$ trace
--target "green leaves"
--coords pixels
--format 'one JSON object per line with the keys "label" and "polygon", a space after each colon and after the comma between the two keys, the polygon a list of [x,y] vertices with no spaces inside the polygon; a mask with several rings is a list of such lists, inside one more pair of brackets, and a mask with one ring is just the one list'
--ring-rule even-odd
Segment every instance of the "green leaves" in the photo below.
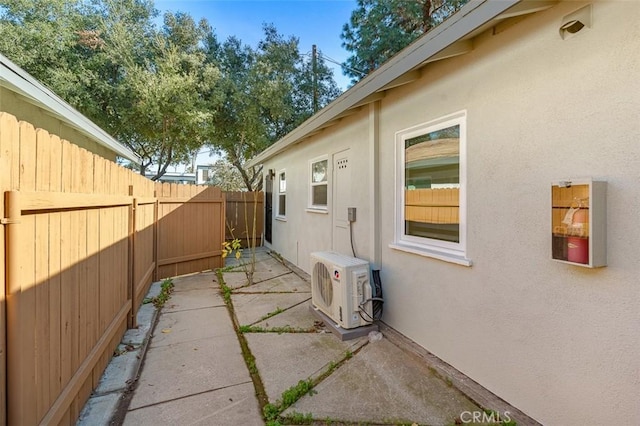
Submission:
{"label": "green leaves", "polygon": [[352,13],[349,23],[345,24],[341,36],[344,48],[354,54],[347,59],[343,72],[353,78],[352,83],[356,82],[381,65],[420,36],[448,17],[469,0],[418,0],[409,2],[404,0],[358,0],[358,8]]}
{"label": "green leaves", "polygon": [[263,26],[264,36],[255,49],[243,44],[238,38],[232,37],[220,44],[207,20],[196,21],[185,13],[165,13],[161,27],[153,23],[158,14],[151,0],[6,0],[0,8],[0,51],[26,70],[120,141],[128,146],[142,158],[141,172],[153,168],[157,180],[171,165],[186,164],[204,144],[224,155],[229,164],[236,169],[245,187],[252,190],[259,184],[260,170],[244,170],[246,161],[295,128],[312,114],[314,89],[321,108],[340,94],[329,70],[320,59],[314,72],[309,55],[300,54],[298,38],[281,36],[273,25]]}

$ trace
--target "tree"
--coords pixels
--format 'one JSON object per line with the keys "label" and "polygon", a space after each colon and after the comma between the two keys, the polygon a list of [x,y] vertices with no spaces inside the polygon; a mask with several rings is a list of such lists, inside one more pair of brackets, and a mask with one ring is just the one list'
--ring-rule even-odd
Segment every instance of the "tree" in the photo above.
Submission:
{"label": "tree", "polygon": [[342,46],[353,54],[347,60],[342,72],[353,78],[351,82],[355,83],[369,73],[377,68],[420,36],[439,24],[465,4],[469,0],[418,0],[414,1],[398,0],[358,0],[358,8],[353,11],[349,22],[343,26],[341,37],[343,41]]}
{"label": "tree", "polygon": [[223,158],[218,158],[210,167],[210,174],[207,183],[219,187],[225,191],[240,191],[247,188],[246,187],[242,176],[236,167],[225,159]]}
{"label": "tree", "polygon": [[330,72],[321,59],[312,68],[310,58],[299,53],[298,38],[281,36],[273,25],[264,25],[264,38],[254,50],[233,37],[220,44],[210,25],[204,20],[197,23],[186,13],[166,13],[160,29],[153,23],[158,15],[151,0],[7,0],[0,10],[0,50],[117,139],[128,146],[142,158],[141,173],[153,166],[158,168],[153,179],[161,177],[170,165],[185,164],[204,143],[223,155],[239,172],[247,189],[260,187],[260,169],[245,169],[246,161],[292,130],[314,113],[314,91],[321,107],[333,100],[339,92]]}
{"label": "tree", "polygon": [[194,151],[198,150],[207,140],[206,132],[201,131],[212,122],[213,113],[209,107],[220,99],[215,88],[220,74],[216,66],[206,62],[206,56],[199,45],[207,30],[205,23],[196,24],[188,15],[166,13],[164,30],[156,34],[150,56],[141,65],[130,59],[124,59],[124,75],[122,84],[130,98],[117,133],[126,137],[127,144],[142,157],[141,173],[152,164],[159,167],[152,179],[157,179],[165,173],[169,165],[188,163]]}
{"label": "tree", "polygon": [[[212,128],[210,145],[223,154],[241,175],[248,190],[259,189],[261,172],[258,168],[247,169],[245,165],[248,160],[291,131],[314,113],[313,106],[313,91],[310,59],[299,53],[298,39],[294,37],[285,38],[271,25],[264,25],[264,36],[255,50],[245,45],[237,38],[231,37],[220,46],[214,44],[210,56],[216,58],[222,74],[221,84],[224,92],[224,100],[216,111],[215,124]],[[326,64],[320,59],[317,68],[317,88],[321,107],[329,103],[340,93]]]}

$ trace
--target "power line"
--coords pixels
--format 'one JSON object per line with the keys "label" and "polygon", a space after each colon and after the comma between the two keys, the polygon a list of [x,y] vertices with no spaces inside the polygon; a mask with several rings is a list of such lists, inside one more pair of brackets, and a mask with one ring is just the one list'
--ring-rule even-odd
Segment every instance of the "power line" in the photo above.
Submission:
{"label": "power line", "polygon": [[[320,58],[328,62],[330,62],[350,71],[357,73],[363,76],[367,75],[367,73],[361,70],[357,70],[357,69],[350,67],[345,64],[338,61],[327,56],[320,51],[318,50],[316,53]],[[309,56],[313,56],[312,52],[308,52],[303,55]]]}

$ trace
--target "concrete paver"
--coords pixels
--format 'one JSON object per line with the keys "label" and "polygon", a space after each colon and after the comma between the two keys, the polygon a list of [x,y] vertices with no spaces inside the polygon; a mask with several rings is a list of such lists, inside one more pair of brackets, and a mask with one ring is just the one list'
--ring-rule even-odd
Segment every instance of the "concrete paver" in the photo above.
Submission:
{"label": "concrete paver", "polygon": [[347,351],[353,352],[366,342],[366,338],[348,342],[341,342],[332,335],[324,333],[285,333],[281,334],[265,333],[250,333],[245,335],[252,353],[255,357],[257,366],[270,402],[274,403],[279,399],[284,391],[295,385],[301,380],[313,379],[325,372],[329,367],[331,362],[337,363],[345,358]]}
{"label": "concrete paver", "polygon": [[247,293],[258,293],[262,292],[267,293],[289,292],[310,293],[312,288],[305,282],[300,280],[296,275],[289,271],[288,273],[280,275],[264,281],[259,282],[253,285],[237,289],[236,294]]}
{"label": "concrete paver", "polygon": [[240,425],[253,426],[264,425],[260,413],[253,385],[251,382],[209,391],[166,402],[162,404],[154,405],[129,411],[123,425],[140,426],[155,426],[170,425],[235,426]]}
{"label": "concrete paver", "polygon": [[[220,336],[231,336],[235,337],[235,333],[229,319],[228,313],[226,307],[201,308],[203,309],[163,313],[159,319],[152,339],[150,343],[150,348],[154,348]],[[193,326],[196,324],[200,324],[200,326]]]}
{"label": "concrete paver", "polygon": [[162,346],[150,347],[146,356],[141,376],[130,404],[131,409],[159,403],[227,386],[250,382],[250,377],[236,337],[230,334],[224,334],[215,337]]}
{"label": "concrete paver", "polygon": [[275,312],[278,308],[285,309],[295,306],[310,299],[311,295],[308,293],[292,293],[270,294],[238,294],[236,293],[231,296],[237,319],[240,325],[249,325],[261,321],[265,315]]}
{"label": "concrete paver", "polygon": [[383,423],[413,423],[439,425],[453,424],[462,411],[481,411],[480,407],[474,404],[459,391],[431,372],[426,365],[403,351],[385,339],[366,345],[356,356],[349,360],[315,388],[316,394],[304,396],[283,413],[311,413],[314,419],[330,418],[334,420],[348,422],[370,422],[374,420]]}
{"label": "concrete paver", "polygon": [[[311,332],[285,333],[244,333],[270,402],[276,402],[285,390],[308,378],[317,378],[337,362],[344,361],[316,386],[313,393],[302,397],[282,414],[311,413],[316,422],[328,419],[352,423],[379,424],[395,424],[401,422],[437,425],[453,424],[463,411],[479,411],[479,407],[454,387],[435,373],[424,360],[406,350],[398,336],[370,342],[366,337],[344,342],[318,325],[318,319],[309,311],[310,287],[308,282],[262,249],[257,252],[256,284],[247,288],[244,272],[224,272],[225,283],[233,288],[232,301],[239,325],[254,324],[265,329],[287,327]],[[215,272],[206,272],[174,278],[174,293],[160,313],[150,341],[146,344],[151,325],[145,324],[138,330],[129,330],[124,338],[137,348],[147,348],[143,367],[128,407],[124,425],[158,425],[170,424],[213,425],[264,425],[252,381],[228,310],[220,294]],[[114,409],[128,385],[123,378],[119,391],[116,379],[106,377],[104,394],[97,395],[84,411],[84,425],[106,425],[110,416],[102,414]],[[125,371],[125,377],[138,370],[117,363],[138,358],[136,351],[123,355],[109,371]],[[146,304],[137,318],[155,319],[156,311]],[[262,321],[265,315],[275,312],[278,307],[285,311]],[[228,259],[227,264],[234,263],[237,259]],[[153,288],[157,295],[159,282]]]}
{"label": "concrete paver", "polygon": [[255,326],[263,328],[267,330],[286,327],[296,330],[313,330],[318,324],[317,318],[309,314],[309,301],[308,301],[292,307],[277,315],[256,323]]}

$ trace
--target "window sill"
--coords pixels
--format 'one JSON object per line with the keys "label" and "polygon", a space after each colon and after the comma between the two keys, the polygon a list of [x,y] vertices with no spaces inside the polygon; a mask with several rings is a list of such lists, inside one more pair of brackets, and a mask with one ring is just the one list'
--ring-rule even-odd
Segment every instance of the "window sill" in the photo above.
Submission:
{"label": "window sill", "polygon": [[274,219],[278,221],[285,222],[287,221],[287,218],[283,216],[276,216]]}
{"label": "window sill", "polygon": [[328,209],[314,208],[308,208],[307,207],[306,212],[310,213],[321,214],[329,214]]}
{"label": "window sill", "polygon": [[407,245],[400,242],[400,243],[389,244],[389,247],[393,249],[440,260],[468,267],[472,266],[472,261],[461,255],[457,255],[440,251],[425,247],[420,247]]}

